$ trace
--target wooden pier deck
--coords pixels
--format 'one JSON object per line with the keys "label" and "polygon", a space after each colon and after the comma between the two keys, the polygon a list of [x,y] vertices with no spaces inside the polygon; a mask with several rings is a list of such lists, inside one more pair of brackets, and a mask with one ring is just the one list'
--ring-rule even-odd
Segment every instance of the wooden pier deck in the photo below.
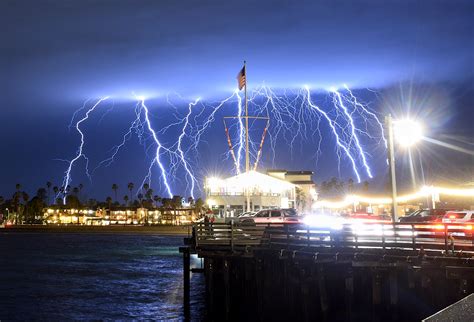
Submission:
{"label": "wooden pier deck", "polygon": [[[181,249],[184,258],[193,253],[204,259],[204,273],[206,277],[207,302],[211,320],[308,320],[342,320],[353,321],[422,319],[466,296],[474,291],[474,241],[472,225],[414,223],[410,224],[386,223],[344,224],[337,227],[310,227],[298,224],[262,225],[243,225],[230,222],[210,225],[198,224],[194,226],[193,235]],[[185,281],[185,299],[189,299],[189,268],[184,267]]]}

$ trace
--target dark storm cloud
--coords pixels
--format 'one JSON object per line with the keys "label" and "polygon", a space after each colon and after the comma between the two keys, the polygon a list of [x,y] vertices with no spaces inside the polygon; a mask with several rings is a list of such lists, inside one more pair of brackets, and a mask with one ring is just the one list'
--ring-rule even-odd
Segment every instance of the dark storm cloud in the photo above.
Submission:
{"label": "dark storm cloud", "polygon": [[255,84],[263,81],[279,86],[298,86],[305,84],[320,86],[340,85],[345,82],[358,86],[380,86],[391,82],[413,78],[427,80],[463,79],[472,71],[472,14],[474,6],[470,1],[311,1],[121,1],[2,1],[1,8],[2,65],[16,87],[27,79],[48,92],[60,89],[70,95],[88,96],[144,89],[168,91],[175,89],[194,95],[234,87],[234,76],[243,59],[249,60],[249,80]]}
{"label": "dark storm cloud", "polygon": [[[114,145],[125,127],[116,125],[129,121],[133,99],[131,92],[154,95],[177,91],[187,98],[201,96],[205,99],[223,98],[236,88],[236,76],[244,59],[248,61],[247,77],[251,87],[263,83],[277,87],[293,87],[308,84],[314,88],[336,86],[346,83],[353,87],[377,87],[381,96],[400,92],[399,84],[428,84],[429,92],[445,93],[446,105],[440,108],[441,99],[428,107],[441,110],[446,117],[436,125],[458,133],[472,143],[472,112],[474,70],[473,66],[474,2],[470,0],[436,1],[388,1],[384,0],[358,1],[266,1],[100,0],[1,0],[0,5],[0,106],[2,113],[0,127],[2,155],[0,161],[0,194],[8,195],[18,181],[28,187],[38,187],[50,179],[59,184],[65,164],[51,160],[55,158],[71,158],[77,149],[78,133],[66,131],[70,116],[86,98],[108,95],[115,96],[118,108],[112,113],[114,122],[104,122],[108,129],[101,139],[103,147],[94,142],[86,147],[96,152],[108,151],[107,144]],[[139,182],[147,165],[143,164],[143,151],[137,142],[132,142],[123,157],[130,162],[105,171],[102,177],[94,182],[91,194],[103,195],[117,178]],[[331,145],[328,140],[324,157],[317,167],[307,153],[291,161],[285,145],[278,151],[280,166],[317,171],[317,180],[323,179],[319,173],[329,176],[340,175],[334,168],[335,160]],[[222,131],[208,134],[216,141],[202,154],[209,161],[198,166],[205,169],[215,164],[223,165],[213,149],[219,142],[226,149]],[[379,159],[380,173],[385,173],[385,154],[373,154],[373,160]],[[78,178],[84,165],[78,165],[73,183],[87,182],[87,177]],[[374,108],[381,113],[385,113],[384,98],[374,103]],[[164,123],[172,118],[171,114],[159,116]],[[166,143],[172,142],[173,137],[162,137]],[[460,161],[463,165],[472,168],[469,161]],[[408,103],[402,99],[399,106],[404,107]],[[153,107],[158,109],[162,106],[155,101]],[[117,97],[130,100],[121,103]]]}

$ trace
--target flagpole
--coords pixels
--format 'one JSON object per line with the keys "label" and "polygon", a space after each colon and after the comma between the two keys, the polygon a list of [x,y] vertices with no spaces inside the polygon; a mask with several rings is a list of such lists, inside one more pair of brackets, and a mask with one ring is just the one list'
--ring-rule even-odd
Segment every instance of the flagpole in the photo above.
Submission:
{"label": "flagpole", "polygon": [[[245,83],[244,95],[245,97],[245,116],[246,138],[246,173],[248,174],[250,169],[249,150],[249,125],[248,121],[249,121],[248,114],[248,110],[247,89],[247,78],[246,65],[246,61],[244,61]],[[250,198],[248,188],[246,194],[247,211],[250,211]]]}

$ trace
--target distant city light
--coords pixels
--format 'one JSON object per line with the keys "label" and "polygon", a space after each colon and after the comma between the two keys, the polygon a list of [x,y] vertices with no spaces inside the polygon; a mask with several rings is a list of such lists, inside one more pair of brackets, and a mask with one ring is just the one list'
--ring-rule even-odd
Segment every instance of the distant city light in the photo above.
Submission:
{"label": "distant city light", "polygon": [[[399,196],[396,198],[397,202],[404,203],[425,197],[435,195],[445,195],[461,197],[474,197],[474,189],[470,188],[466,189],[457,189],[441,187],[428,186],[424,186],[417,192],[403,196]],[[318,201],[313,204],[313,209],[328,208],[336,209],[350,206],[362,202],[372,204],[384,205],[392,203],[392,199],[387,197],[376,197],[352,195],[348,195],[343,200],[337,201],[322,200]]]}

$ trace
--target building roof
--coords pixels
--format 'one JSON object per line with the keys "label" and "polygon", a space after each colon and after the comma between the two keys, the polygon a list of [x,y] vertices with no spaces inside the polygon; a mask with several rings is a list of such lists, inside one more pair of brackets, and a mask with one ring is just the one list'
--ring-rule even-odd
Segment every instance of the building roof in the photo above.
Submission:
{"label": "building roof", "polygon": [[252,190],[254,189],[272,192],[280,192],[293,189],[295,185],[289,182],[255,171],[249,171],[248,173],[244,173],[224,179],[212,178],[208,178],[206,182],[207,187],[212,190],[216,190],[224,187],[227,190],[242,191],[246,189]]}
{"label": "building roof", "polygon": [[302,174],[309,175],[315,174],[313,173],[315,172],[306,170],[294,171],[289,171],[285,169],[267,169],[266,172],[269,173],[284,173],[288,175],[298,175]]}
{"label": "building roof", "polygon": [[289,175],[298,175],[302,174],[307,175],[312,175],[313,173],[313,171],[308,171],[304,170],[306,171],[287,171],[286,174]]}
{"label": "building roof", "polygon": [[306,181],[289,181],[292,183],[296,185],[310,184],[314,185],[315,183],[313,181],[309,180],[304,180]]}

